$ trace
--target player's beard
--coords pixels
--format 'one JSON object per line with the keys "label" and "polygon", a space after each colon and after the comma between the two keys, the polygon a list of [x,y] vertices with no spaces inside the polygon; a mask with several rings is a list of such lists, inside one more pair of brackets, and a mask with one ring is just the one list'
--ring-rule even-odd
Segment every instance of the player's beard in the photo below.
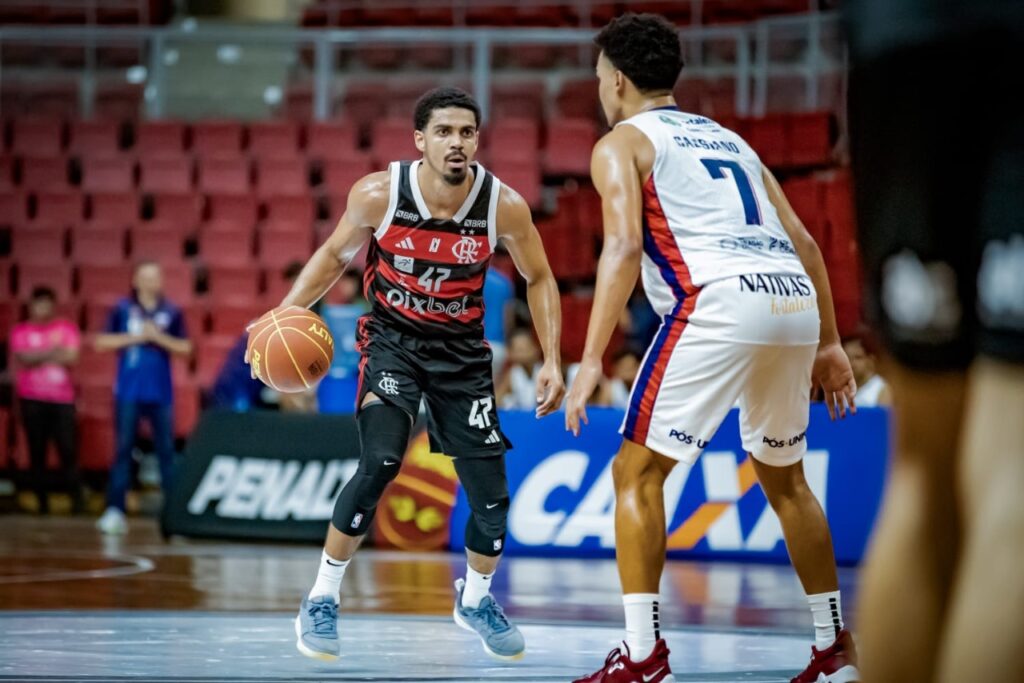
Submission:
{"label": "player's beard", "polygon": [[443,181],[452,186],[459,186],[465,181],[467,174],[466,168],[456,172],[451,172],[442,174]]}

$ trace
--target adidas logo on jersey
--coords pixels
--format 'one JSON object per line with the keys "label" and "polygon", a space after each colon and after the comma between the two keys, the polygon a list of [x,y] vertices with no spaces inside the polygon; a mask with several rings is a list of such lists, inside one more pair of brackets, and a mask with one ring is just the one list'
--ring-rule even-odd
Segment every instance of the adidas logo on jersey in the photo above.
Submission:
{"label": "adidas logo on jersey", "polygon": [[491,430],[490,434],[485,441],[486,444],[497,444],[501,443],[501,439],[496,430]]}
{"label": "adidas logo on jersey", "polygon": [[406,238],[397,243],[395,247],[407,250],[414,250],[415,246],[413,241],[410,236]]}

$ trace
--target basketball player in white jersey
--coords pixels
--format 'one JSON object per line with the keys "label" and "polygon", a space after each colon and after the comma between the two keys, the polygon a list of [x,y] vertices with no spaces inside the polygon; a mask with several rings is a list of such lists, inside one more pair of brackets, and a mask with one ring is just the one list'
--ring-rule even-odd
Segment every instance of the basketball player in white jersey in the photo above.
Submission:
{"label": "basketball player in white jersey", "polygon": [[805,481],[802,465],[812,383],[822,386],[832,418],[854,411],[855,380],[838,337],[828,280],[820,251],[791,208],[774,178],[743,139],[707,118],[679,112],[671,93],[683,64],[677,29],[659,16],[627,14],[611,22],[595,39],[601,51],[597,67],[601,103],[613,130],[596,145],[592,159],[592,178],[603,200],[604,240],[584,355],[567,403],[566,425],[575,435],[586,420],[585,403],[600,379],[604,351],[638,277],[663,324],[644,359],[622,428],[624,440],[613,466],[616,495],[616,548],[626,616],[626,645],[611,652],[602,668],[579,682],[673,682],[666,645],[659,632],[658,593],[667,542],[662,485],[676,462],[694,463],[734,403],[739,402],[741,437],[767,498],[780,519],[790,556],[809,599],[817,638],[810,665],[793,682],[842,683],[858,680],[853,642],[843,625],[831,538],[824,512]]}

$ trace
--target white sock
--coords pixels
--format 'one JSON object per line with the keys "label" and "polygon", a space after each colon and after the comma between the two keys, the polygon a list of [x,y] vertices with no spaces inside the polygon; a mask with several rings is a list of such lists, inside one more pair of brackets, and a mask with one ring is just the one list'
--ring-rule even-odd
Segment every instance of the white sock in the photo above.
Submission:
{"label": "white sock", "polygon": [[324,596],[330,596],[340,603],[340,585],[350,560],[341,561],[333,558],[323,550],[316,581],[309,593],[308,598]]}
{"label": "white sock", "polygon": [[811,610],[815,628],[816,642],[816,647],[819,651],[830,647],[834,642],[843,626],[841,611],[840,591],[836,591],[811,595],[807,595]]}
{"label": "white sock", "polygon": [[462,596],[461,603],[462,607],[472,609],[478,609],[483,598],[489,595],[491,582],[495,573],[487,574],[481,574],[467,564],[466,583]]}
{"label": "white sock", "polygon": [[627,594],[623,596],[626,628],[626,643],[629,649],[630,659],[635,662],[640,662],[648,658],[653,650],[656,642],[660,637],[659,594]]}

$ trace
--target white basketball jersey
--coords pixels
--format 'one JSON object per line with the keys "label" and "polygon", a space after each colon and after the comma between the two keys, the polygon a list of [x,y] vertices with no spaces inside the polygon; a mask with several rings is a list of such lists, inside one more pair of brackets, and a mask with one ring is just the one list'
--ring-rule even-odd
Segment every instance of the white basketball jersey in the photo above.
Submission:
{"label": "white basketball jersey", "polygon": [[648,298],[659,315],[670,314],[708,282],[753,273],[807,275],[768,197],[762,178],[762,165],[758,156],[742,138],[705,117],[681,112],[673,106],[641,113],[619,124],[636,126],[655,146],[655,160],[651,177],[643,188],[644,248],[642,279]]}

